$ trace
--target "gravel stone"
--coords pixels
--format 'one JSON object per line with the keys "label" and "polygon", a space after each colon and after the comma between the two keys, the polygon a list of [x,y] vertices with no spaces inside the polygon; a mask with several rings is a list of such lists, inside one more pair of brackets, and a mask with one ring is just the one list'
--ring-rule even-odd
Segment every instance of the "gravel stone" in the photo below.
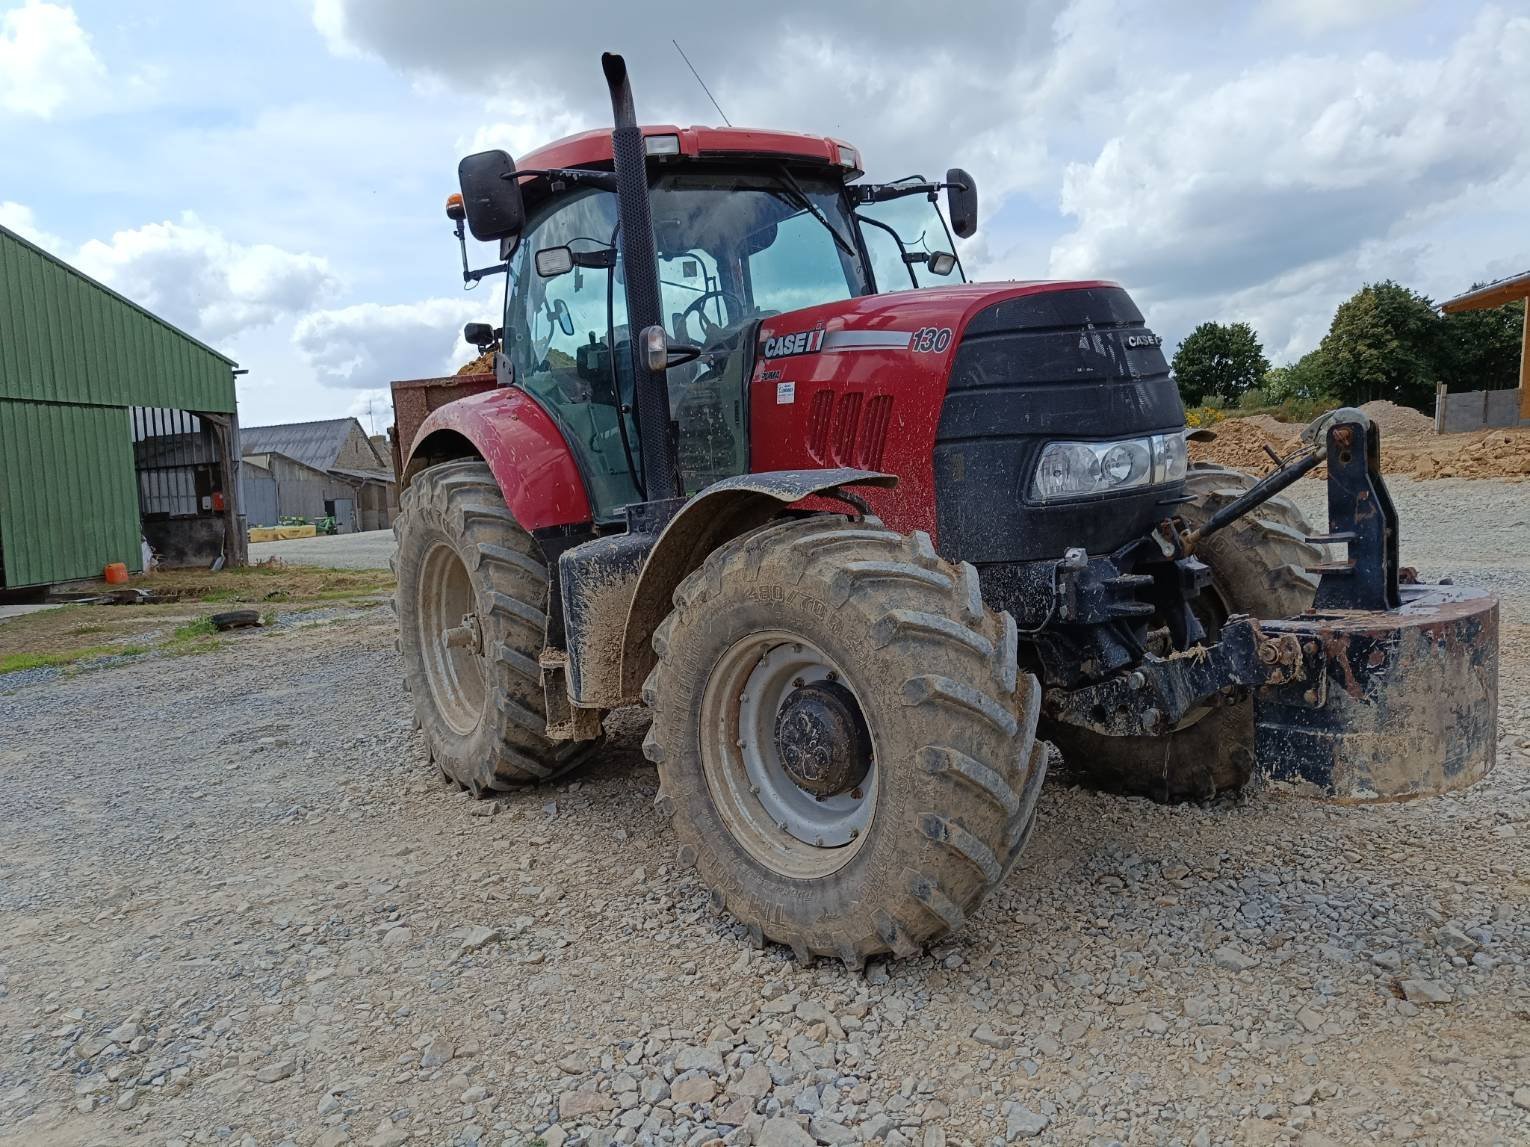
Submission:
{"label": "gravel stone", "polygon": [[[1394,481],[1405,563],[1501,594],[1500,753],[1493,773],[1461,794],[1361,809],[1276,798],[1256,785],[1237,798],[1168,808],[1071,787],[1060,763],[1041,792],[1033,841],[1014,872],[935,954],[873,962],[862,976],[825,959],[805,966],[774,946],[758,950],[674,855],[674,839],[653,806],[657,776],[642,760],[643,714],[623,710],[607,719],[608,744],[572,782],[475,801],[439,782],[412,727],[386,608],[350,608],[321,626],[250,630],[197,657],[135,660],[75,673],[0,679],[0,821],[6,840],[0,898],[0,1124],[17,1143],[152,1141],[157,1144],[519,1144],[809,1144],[847,1131],[885,1147],[1009,1141],[1055,1144],[1277,1142],[1521,1142],[1530,1137],[1530,1063],[1519,1018],[1530,994],[1530,604],[1530,485]],[[258,1073],[291,1062],[293,1073],[266,1085]],[[1430,983],[1442,1006],[1400,985]]]}

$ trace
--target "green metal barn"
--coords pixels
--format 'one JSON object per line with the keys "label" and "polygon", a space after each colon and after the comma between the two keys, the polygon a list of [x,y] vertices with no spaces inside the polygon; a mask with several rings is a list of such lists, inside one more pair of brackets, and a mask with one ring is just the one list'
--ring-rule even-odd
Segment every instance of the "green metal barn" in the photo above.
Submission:
{"label": "green metal barn", "polygon": [[17,235],[0,226],[0,588],[25,587],[98,576],[108,562],[125,562],[130,570],[142,570],[145,541],[164,565],[197,565],[222,557],[230,564],[242,562],[246,546],[238,503],[238,432],[233,361]]}

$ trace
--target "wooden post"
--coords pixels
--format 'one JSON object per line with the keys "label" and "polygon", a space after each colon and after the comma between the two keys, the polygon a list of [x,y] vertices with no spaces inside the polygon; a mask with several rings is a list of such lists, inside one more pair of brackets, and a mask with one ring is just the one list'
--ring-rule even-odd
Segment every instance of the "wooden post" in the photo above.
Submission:
{"label": "wooden post", "polygon": [[1522,340],[1519,379],[1519,418],[1521,422],[1530,421],[1530,296],[1525,300],[1525,308],[1522,329]]}
{"label": "wooden post", "polygon": [[1447,383],[1437,382],[1436,387],[1436,404],[1434,424],[1434,428],[1437,435],[1445,432],[1446,424],[1446,411],[1448,391]]}

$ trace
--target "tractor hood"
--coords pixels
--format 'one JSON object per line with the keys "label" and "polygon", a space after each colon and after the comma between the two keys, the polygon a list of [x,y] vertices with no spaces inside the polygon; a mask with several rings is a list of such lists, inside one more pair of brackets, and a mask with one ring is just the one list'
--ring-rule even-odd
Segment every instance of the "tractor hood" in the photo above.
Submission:
{"label": "tractor hood", "polygon": [[[1061,556],[1062,539],[1100,553],[1141,535],[1164,513],[1164,500],[1179,494],[1163,485],[1045,505],[1034,503],[1031,490],[1042,450],[1050,441],[1103,441],[1182,431],[1185,415],[1160,344],[1127,293],[1112,281],[1088,280],[956,285],[858,298],[769,317],[760,326],[750,397],[752,469],[848,466],[896,473],[900,487],[872,498],[893,525],[926,530],[940,539],[942,552],[976,562]],[[1108,500],[1110,514],[1080,514],[1080,507]]]}

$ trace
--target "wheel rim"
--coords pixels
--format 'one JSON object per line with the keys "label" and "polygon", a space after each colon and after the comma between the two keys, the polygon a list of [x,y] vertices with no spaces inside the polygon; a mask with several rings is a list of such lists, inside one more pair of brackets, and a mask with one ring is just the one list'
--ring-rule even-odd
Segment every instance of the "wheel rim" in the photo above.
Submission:
{"label": "wheel rim", "polygon": [[807,700],[833,708],[836,696],[847,698],[864,731],[864,714],[854,687],[840,668],[814,644],[786,632],[769,632],[751,636],[727,649],[709,678],[702,699],[702,764],[714,802],[733,837],[755,858],[782,874],[804,878],[824,877],[844,866],[862,846],[875,813],[879,784],[876,744],[868,730],[852,757],[864,747],[868,754],[852,768],[807,779],[820,790],[813,793],[792,775],[805,776],[789,731],[779,731],[784,709],[787,727],[812,709]]}
{"label": "wheel rim", "polygon": [[418,642],[435,707],[447,724],[457,734],[470,735],[480,723],[486,692],[486,679],[481,628],[476,612],[476,597],[466,567],[451,546],[440,542],[428,552],[421,566],[418,623]]}

